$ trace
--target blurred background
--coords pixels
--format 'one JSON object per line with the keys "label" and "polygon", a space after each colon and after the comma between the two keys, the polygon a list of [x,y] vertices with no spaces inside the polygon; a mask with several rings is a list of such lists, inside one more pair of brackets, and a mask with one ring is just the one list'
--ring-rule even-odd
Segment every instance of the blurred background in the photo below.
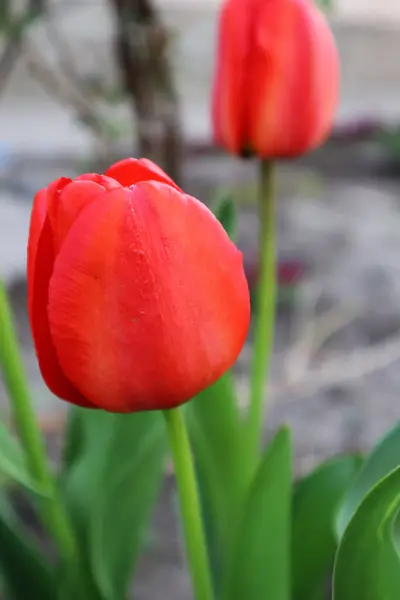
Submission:
{"label": "blurred background", "polygon": [[[400,415],[400,60],[400,3],[396,0],[322,0],[337,40],[342,62],[342,96],[334,132],[324,147],[303,160],[278,165],[278,204],[280,303],[270,395],[271,409],[265,431],[283,421],[293,425],[298,469],[307,469],[318,460],[343,450],[366,450]],[[257,279],[257,220],[255,204],[255,164],[230,158],[212,146],[209,106],[219,0],[0,0],[0,272],[11,293],[24,358],[41,424],[49,439],[57,438],[67,408],[45,390],[36,367],[26,315],[25,252],[30,206],[36,190],[58,176],[103,169],[106,164],[126,155],[153,157],[193,195],[210,205],[218,195],[234,192],[239,210],[238,244],[243,251],[250,285]],[[174,598],[180,598],[179,585],[186,591],[185,575],[162,560],[152,572],[154,595],[142,597],[157,600],[156,589],[165,591],[165,577],[175,581]],[[246,402],[250,345],[245,346],[237,366],[241,395]],[[7,416],[7,403],[0,384],[0,410]],[[171,557],[171,540],[164,543],[164,552]],[[126,5],[130,6],[134,19],[126,19]]]}

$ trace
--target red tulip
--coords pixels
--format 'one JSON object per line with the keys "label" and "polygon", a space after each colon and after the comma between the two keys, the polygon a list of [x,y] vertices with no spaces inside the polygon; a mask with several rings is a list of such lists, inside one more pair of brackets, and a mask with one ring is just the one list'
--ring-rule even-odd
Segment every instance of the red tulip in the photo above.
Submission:
{"label": "red tulip", "polygon": [[211,212],[199,201],[183,193],[164,172],[148,160],[127,159],[112,165],[105,175],[89,174],[74,179],[60,178],[38,192],[33,205],[28,247],[28,298],[30,322],[40,369],[46,383],[54,394],[74,404],[116,412],[172,408],[186,401],[219,378],[234,362],[245,340],[249,322],[249,295],[242,263],[242,256]]}
{"label": "red tulip", "polygon": [[213,122],[216,141],[235,154],[255,153],[262,158],[280,158],[295,157],[315,148],[323,142],[331,128],[338,100],[339,78],[339,67],[338,54],[332,34],[323,15],[312,0],[226,0],[221,11],[219,35],[219,45],[213,92]]}

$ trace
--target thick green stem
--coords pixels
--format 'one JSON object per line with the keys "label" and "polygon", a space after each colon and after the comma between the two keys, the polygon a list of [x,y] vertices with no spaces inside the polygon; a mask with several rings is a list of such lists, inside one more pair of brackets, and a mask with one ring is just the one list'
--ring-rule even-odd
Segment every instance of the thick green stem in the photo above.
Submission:
{"label": "thick green stem", "polygon": [[170,447],[174,464],[178,490],[183,529],[186,545],[187,558],[191,576],[195,600],[212,600],[213,594],[210,572],[210,567],[207,552],[196,479],[191,448],[182,412],[178,409],[164,411]]}
{"label": "thick green stem", "polygon": [[22,363],[12,317],[4,286],[0,281],[0,369],[3,375],[5,387],[9,396],[14,417],[22,445],[25,451],[27,465],[32,476],[38,484],[44,495],[39,502],[39,506],[43,520],[56,543],[62,560],[68,563],[75,558],[75,543],[67,517],[58,495],[53,477],[49,468],[44,445],[36,420]]}
{"label": "thick green stem", "polygon": [[276,300],[276,234],[273,165],[271,161],[262,161],[260,175],[259,209],[260,225],[259,258],[259,276],[256,299],[256,316],[254,326],[254,342],[251,372],[251,385],[249,410],[247,420],[247,427],[249,454],[252,460],[257,461],[263,428],[264,401],[265,389],[269,371],[269,363],[273,347]]}

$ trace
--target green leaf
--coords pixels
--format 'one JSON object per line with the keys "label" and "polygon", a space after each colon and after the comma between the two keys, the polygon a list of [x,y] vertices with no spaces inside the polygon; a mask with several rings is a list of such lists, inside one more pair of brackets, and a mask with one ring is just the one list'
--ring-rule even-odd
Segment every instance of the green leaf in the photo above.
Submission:
{"label": "green leaf", "polygon": [[365,461],[363,466],[355,480],[348,490],[344,498],[337,518],[336,529],[339,540],[340,539],[355,511],[366,495],[376,483],[400,464],[400,422],[390,431],[384,436],[372,451]]}
{"label": "green leaf", "polygon": [[[109,481],[110,491],[99,498],[99,506],[94,515],[91,539],[92,562],[94,571],[106,597],[118,599],[124,597],[131,578],[133,568],[137,561],[145,536],[151,512],[161,483],[163,458],[165,450],[165,440],[158,427],[153,426],[143,437],[141,445],[136,451],[131,464],[125,464],[125,468],[119,469]],[[117,512],[115,508],[115,498],[119,498]]]}
{"label": "green leaf", "polygon": [[250,488],[244,510],[243,519],[239,526],[238,536],[233,549],[233,556],[227,576],[227,584],[224,588],[224,600],[265,600],[269,598],[276,600],[289,600],[291,584],[290,577],[290,531],[291,509],[291,446],[290,433],[287,428],[282,428],[276,435],[263,458]]}
{"label": "green leaf", "polygon": [[390,159],[394,161],[399,160],[400,156],[400,133],[399,128],[395,126],[396,127],[388,127],[377,133],[376,138],[377,142],[379,142]]}
{"label": "green leaf", "polygon": [[317,3],[321,9],[327,12],[329,12],[333,10],[334,6],[334,0],[317,0]]}
{"label": "green leaf", "polygon": [[400,467],[398,467],[376,485],[365,498],[352,518],[341,540],[336,559],[334,573],[334,600],[398,600],[400,596],[400,558],[396,550],[394,541],[395,521],[400,509]]}
{"label": "green leaf", "polygon": [[228,193],[218,200],[215,206],[213,211],[215,215],[220,222],[231,239],[235,242],[237,230],[237,221],[236,206],[232,195]]}
{"label": "green leaf", "polygon": [[77,407],[73,406],[69,408],[62,456],[62,464],[65,473],[72,467],[82,454],[84,447],[84,435],[83,416],[84,412]]}
{"label": "green leaf", "polygon": [[19,525],[15,517],[10,518],[11,510],[4,497],[0,500],[0,569],[7,593],[5,597],[9,600],[55,600],[57,596],[57,588],[55,578],[50,568]]}
{"label": "green leaf", "polygon": [[127,415],[112,414],[101,411],[88,411],[80,410],[84,444],[80,455],[75,458],[70,469],[66,472],[65,491],[66,500],[78,532],[84,552],[90,561],[87,568],[101,595],[106,600],[118,600],[125,597],[143,543],[150,516],[162,479],[162,467],[166,449],[163,423],[160,414],[153,412],[134,413]]}
{"label": "green leaf", "polygon": [[8,33],[7,32],[10,23],[12,19],[11,6],[10,7],[11,0],[2,0],[0,3],[0,34]]}
{"label": "green leaf", "polygon": [[242,447],[242,425],[240,413],[238,408],[231,373],[226,373],[212,386],[202,392],[185,407],[195,459],[200,495],[206,526],[207,543],[213,566],[215,580],[219,577],[218,570],[226,559],[232,536],[232,524],[235,520],[243,497],[246,471],[243,466],[244,454]]}
{"label": "green leaf", "polygon": [[34,481],[27,468],[24,454],[18,443],[9,430],[4,424],[0,422],[0,476],[3,481],[11,480],[38,494],[45,495],[39,484]]}
{"label": "green leaf", "polygon": [[334,533],[335,517],[341,499],[353,480],[361,465],[361,458],[354,456],[344,456],[326,462],[297,484],[294,492],[293,501],[292,532],[292,600],[307,600],[319,598],[323,599],[323,589],[324,583],[333,565],[337,544]]}
{"label": "green leaf", "polygon": [[20,41],[27,30],[34,21],[44,13],[44,3],[38,1],[34,4],[38,6],[29,7],[23,12],[18,17],[12,9],[12,5],[10,0],[1,0],[0,5],[0,35],[5,38],[6,42],[15,41]]}

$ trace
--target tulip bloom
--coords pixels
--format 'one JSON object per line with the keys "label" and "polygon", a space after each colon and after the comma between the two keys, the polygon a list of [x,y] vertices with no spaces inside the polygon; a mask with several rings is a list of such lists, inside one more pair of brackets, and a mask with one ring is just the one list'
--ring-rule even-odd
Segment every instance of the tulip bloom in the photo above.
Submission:
{"label": "tulip bloom", "polygon": [[32,212],[28,248],[28,301],[30,322],[40,369],[45,382],[54,394],[73,404],[116,412],[172,408],[186,401],[219,378],[234,362],[245,340],[250,316],[249,296],[241,255],[211,212],[199,201],[183,193],[164,172],[148,160],[126,159],[111,166],[105,175],[87,174],[74,179],[60,178],[36,194]]}
{"label": "tulip bloom", "polygon": [[233,153],[242,155],[254,153],[260,157],[269,159],[295,157],[313,149],[322,143],[330,131],[338,101],[339,77],[339,67],[338,54],[332,34],[322,13],[312,0],[226,0],[223,6],[220,19],[218,56],[214,80],[213,101],[213,126],[216,141]]}

